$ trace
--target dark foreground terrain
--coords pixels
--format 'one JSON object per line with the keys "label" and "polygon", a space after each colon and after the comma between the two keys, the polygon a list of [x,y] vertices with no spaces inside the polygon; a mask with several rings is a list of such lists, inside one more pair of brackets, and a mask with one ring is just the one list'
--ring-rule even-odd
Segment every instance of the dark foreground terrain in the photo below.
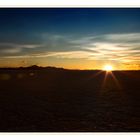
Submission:
{"label": "dark foreground terrain", "polygon": [[0,132],[140,132],[140,71],[114,71],[112,76],[110,71],[106,76],[106,72],[96,71],[89,71],[67,70],[51,68],[41,69],[24,69],[0,69]]}

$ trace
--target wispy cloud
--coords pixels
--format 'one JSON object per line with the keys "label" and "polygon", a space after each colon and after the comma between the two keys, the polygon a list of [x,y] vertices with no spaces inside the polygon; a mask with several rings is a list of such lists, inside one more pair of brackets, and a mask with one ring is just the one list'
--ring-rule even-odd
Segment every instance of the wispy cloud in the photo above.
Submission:
{"label": "wispy cloud", "polygon": [[38,44],[20,44],[10,43],[8,44],[4,43],[0,43],[0,53],[1,57],[13,58],[40,57],[50,57],[61,58],[70,59],[72,58],[79,59],[102,60],[113,60],[122,62],[126,62],[139,61],[140,59],[140,33],[127,33],[123,34],[114,34],[94,35],[78,37],[60,35],[52,34],[43,34],[42,37],[42,43]]}

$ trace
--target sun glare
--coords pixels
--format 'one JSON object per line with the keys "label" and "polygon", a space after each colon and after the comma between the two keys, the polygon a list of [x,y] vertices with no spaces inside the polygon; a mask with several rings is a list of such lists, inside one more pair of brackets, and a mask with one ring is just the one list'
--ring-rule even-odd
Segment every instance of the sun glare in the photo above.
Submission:
{"label": "sun glare", "polygon": [[105,65],[103,69],[103,70],[108,71],[112,71],[113,69],[114,68],[110,65]]}

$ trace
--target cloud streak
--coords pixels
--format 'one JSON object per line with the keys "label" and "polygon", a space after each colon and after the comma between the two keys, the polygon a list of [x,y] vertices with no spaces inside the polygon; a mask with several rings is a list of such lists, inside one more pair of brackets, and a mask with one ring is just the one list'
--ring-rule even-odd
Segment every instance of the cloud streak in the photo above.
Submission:
{"label": "cloud streak", "polygon": [[42,42],[39,44],[17,44],[13,42],[11,43],[0,43],[0,57],[5,58],[24,58],[28,57],[32,58],[47,57],[45,58],[51,57],[67,59],[77,59],[98,60],[111,60],[123,62],[127,62],[138,61],[139,63],[140,57],[140,33],[125,33],[123,34],[113,34],[95,35],[76,37],[53,34],[47,34],[39,35],[39,36],[43,37],[41,38]]}

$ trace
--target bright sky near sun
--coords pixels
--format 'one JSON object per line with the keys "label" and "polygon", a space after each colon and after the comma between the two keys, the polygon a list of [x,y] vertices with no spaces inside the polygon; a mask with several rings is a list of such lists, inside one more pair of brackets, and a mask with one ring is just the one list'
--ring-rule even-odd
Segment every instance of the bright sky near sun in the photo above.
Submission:
{"label": "bright sky near sun", "polygon": [[79,8],[75,9],[69,8],[63,8],[55,9],[57,8],[35,9],[10,9],[0,9],[0,67],[12,67],[36,65],[43,66],[51,66],[62,67],[72,69],[102,69],[105,65],[109,63],[113,68],[117,70],[126,69],[140,69],[140,13],[140,9],[127,8],[123,9],[119,8],[115,9],[111,8],[110,9],[104,8],[84,8],[86,9]]}
{"label": "bright sky near sun", "polygon": [[103,68],[103,70],[108,71],[112,71],[113,69],[114,68],[110,65],[105,65]]}

